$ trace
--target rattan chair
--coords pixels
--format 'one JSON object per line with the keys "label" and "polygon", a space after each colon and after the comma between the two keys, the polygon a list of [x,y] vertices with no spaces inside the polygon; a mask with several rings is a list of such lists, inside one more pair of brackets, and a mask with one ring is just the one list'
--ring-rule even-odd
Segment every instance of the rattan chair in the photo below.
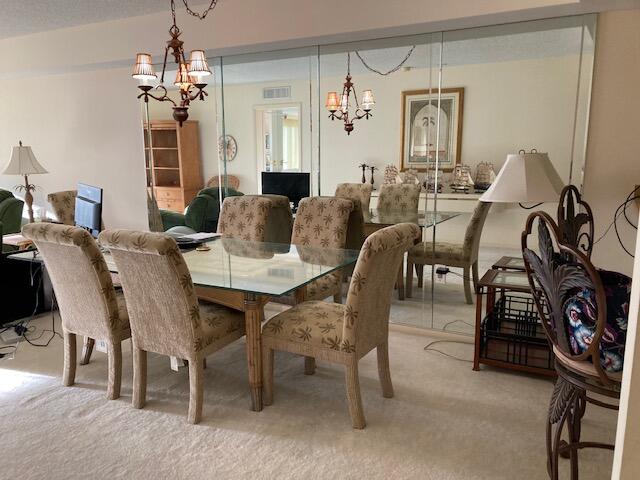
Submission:
{"label": "rattan chair", "polygon": [[[551,479],[558,480],[559,455],[571,458],[571,479],[578,479],[578,450],[588,447],[613,449],[613,445],[581,441],[581,422],[588,403],[612,409],[617,409],[622,372],[612,372],[604,369],[601,362],[601,343],[607,320],[607,309],[606,294],[599,274],[585,253],[575,246],[562,243],[563,235],[551,217],[543,212],[535,212],[529,216],[522,237],[522,248],[526,271],[543,328],[555,356],[555,369],[558,375],[548,410],[547,435],[548,472]],[[572,346],[566,313],[569,298],[585,288],[589,293],[590,309],[595,315],[591,336],[585,343],[586,348],[579,355]],[[529,248],[528,244],[535,224],[538,228],[538,254]],[[565,423],[567,427],[568,442],[561,440]],[[613,399],[613,403],[605,402],[606,398]],[[593,398],[590,394],[598,394],[600,398]]]}
{"label": "rattan chair", "polygon": [[108,377],[107,398],[116,400],[120,395],[122,361],[121,356],[121,342],[131,336],[127,308],[122,293],[115,290],[112,279],[103,256],[95,241],[88,232],[78,227],[45,223],[32,223],[23,226],[22,234],[34,242],[43,258],[54,288],[61,316],[64,335],[64,366],[63,385],[69,386],[74,384],[76,368],[76,335],[83,335],[92,339],[100,339],[106,341],[108,357]]}
{"label": "rattan chair", "polygon": [[187,360],[189,365],[190,395],[188,417],[189,423],[197,423],[201,420],[203,397],[203,370],[205,357],[245,335],[244,314],[209,302],[199,302],[196,296],[190,273],[174,240],[166,235],[122,230],[109,230],[101,233],[99,239],[101,244],[110,249],[120,274],[128,307],[132,333],[134,376],[133,406],[140,409],[145,405],[146,387],[147,351]]}
{"label": "rattan chair", "polygon": [[375,348],[377,350],[379,375],[384,397],[393,397],[393,389],[389,370],[388,347],[388,323],[392,293],[396,277],[387,273],[398,271],[405,252],[421,234],[418,225],[405,223],[385,228],[374,233],[366,239],[358,259],[347,296],[346,305],[316,301],[307,301],[273,317],[263,327],[262,339],[264,402],[269,406],[273,400],[273,380],[274,350],[280,350],[344,365],[348,404],[353,427],[360,429],[365,427],[358,373],[358,360]]}
{"label": "rattan chair", "polygon": [[421,242],[409,250],[407,258],[406,282],[406,295],[409,299],[412,295],[413,269],[415,265],[418,273],[418,288],[423,286],[423,273],[424,265],[444,265],[463,269],[463,279],[466,302],[471,305],[473,301],[471,284],[475,292],[478,281],[478,263],[479,247],[483,226],[491,206],[489,202],[478,202],[466,229],[463,244],[444,242]]}
{"label": "rattan chair", "polygon": [[[232,175],[226,175],[226,186],[235,190],[239,190],[240,182],[239,177]],[[205,187],[216,187],[220,186],[221,182],[221,177],[217,175],[211,177],[207,182]],[[224,176],[222,176],[222,185],[225,186]]]}

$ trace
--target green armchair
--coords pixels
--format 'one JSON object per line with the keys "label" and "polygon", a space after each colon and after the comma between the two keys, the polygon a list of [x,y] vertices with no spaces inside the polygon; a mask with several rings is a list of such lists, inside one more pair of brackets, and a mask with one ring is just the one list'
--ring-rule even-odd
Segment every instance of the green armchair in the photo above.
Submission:
{"label": "green armchair", "polygon": [[[164,210],[160,211],[164,230],[179,233],[210,232],[215,232],[220,212],[220,203],[219,201],[220,187],[209,187],[201,190],[198,194],[191,202],[187,208],[185,214]],[[228,192],[222,191],[222,198],[229,196],[240,196],[244,194],[229,187]]]}
{"label": "green armchair", "polygon": [[1,247],[2,243],[2,236],[8,234],[17,233],[21,231],[22,221],[22,217],[24,202],[16,197],[9,191],[0,189],[0,251],[5,249]]}

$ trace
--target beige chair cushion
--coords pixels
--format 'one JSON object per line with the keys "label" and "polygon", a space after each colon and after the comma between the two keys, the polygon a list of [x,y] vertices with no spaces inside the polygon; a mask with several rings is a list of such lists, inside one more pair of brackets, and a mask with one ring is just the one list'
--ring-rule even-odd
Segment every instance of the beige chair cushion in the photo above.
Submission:
{"label": "beige chair cushion", "polygon": [[310,345],[314,347],[342,351],[351,351],[353,346],[343,344],[343,324],[346,306],[340,304],[317,301],[309,301],[298,305],[275,316],[267,322],[263,328],[263,336],[285,341]]}
{"label": "beige chair cushion", "polygon": [[245,322],[243,313],[220,305],[199,300],[200,318],[202,333],[202,340],[203,344],[201,348],[205,348],[233,333],[237,333],[241,335],[245,335]]}
{"label": "beige chair cushion", "polygon": [[[567,357],[554,345],[553,350],[556,357],[557,361],[569,369],[585,376],[597,379],[600,378],[592,362],[588,360],[580,361],[573,360]],[[613,381],[617,382],[621,382],[622,378],[622,372],[610,373],[612,372],[605,372],[606,376]]]}
{"label": "beige chair cushion", "polygon": [[408,262],[420,264],[427,264],[431,262],[432,258],[436,260],[445,263],[448,261],[460,262],[466,260],[462,244],[457,244],[446,242],[435,242],[435,252],[431,242],[421,242],[410,249],[408,255]]}
{"label": "beige chair cushion", "polygon": [[333,272],[333,273],[323,276],[307,285],[307,298],[318,300],[322,300],[341,291],[342,279],[342,273],[338,272]]}

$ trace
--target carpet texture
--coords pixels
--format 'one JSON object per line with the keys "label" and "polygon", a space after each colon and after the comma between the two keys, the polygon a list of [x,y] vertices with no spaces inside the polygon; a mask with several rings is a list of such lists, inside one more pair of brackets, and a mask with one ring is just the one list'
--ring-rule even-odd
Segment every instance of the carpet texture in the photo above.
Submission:
{"label": "carpet texture", "polygon": [[[124,344],[122,397],[115,401],[106,401],[106,355],[95,352],[90,365],[78,367],[75,387],[61,386],[62,342],[56,338],[46,350],[23,345],[14,360],[0,360],[1,478],[42,479],[111,478],[152,479],[391,479],[457,480],[466,479],[546,479],[545,420],[552,384],[549,380],[490,369],[473,373],[470,364],[422,349],[431,339],[392,331],[390,338],[391,371],[396,395],[391,399],[383,399],[377,377],[375,351],[361,361],[361,383],[367,428],[358,432],[351,428],[346,404],[343,371],[339,366],[319,362],[316,375],[304,376],[302,358],[276,353],[274,404],[259,413],[250,411],[244,340],[209,357],[205,376],[205,401],[201,425],[187,425],[188,377],[186,369],[170,371],[168,358],[150,354],[146,408],[137,411],[131,407],[131,356],[129,343]],[[584,438],[612,441],[615,430],[615,414],[592,406],[584,419]],[[610,452],[581,452],[581,480],[609,478],[612,458]],[[472,345],[438,343],[437,348],[468,360],[472,355]]]}

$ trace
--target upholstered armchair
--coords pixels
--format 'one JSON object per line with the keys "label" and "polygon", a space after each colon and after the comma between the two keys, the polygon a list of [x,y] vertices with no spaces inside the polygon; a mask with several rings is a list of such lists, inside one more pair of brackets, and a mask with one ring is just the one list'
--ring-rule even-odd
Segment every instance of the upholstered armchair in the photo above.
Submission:
{"label": "upholstered armchair", "polygon": [[335,195],[336,197],[349,199],[353,200],[354,199],[359,201],[363,212],[369,212],[371,195],[373,188],[372,184],[364,183],[341,183],[336,186]]}
{"label": "upholstered armchair", "polygon": [[244,315],[228,308],[206,302],[199,302],[196,296],[190,273],[174,239],[162,234],[137,232],[124,230],[103,231],[99,237],[100,243],[110,250],[119,271],[127,301],[132,333],[134,373],[133,407],[140,408],[144,407],[146,394],[147,351],[188,360],[189,367],[190,395],[188,417],[189,423],[197,423],[201,420],[203,397],[203,369],[206,356],[220,349],[245,335]]}
{"label": "upholstered armchair", "polygon": [[[347,199],[334,197],[312,197],[302,199],[299,204],[291,239],[291,243],[295,245],[329,248],[345,248],[349,218],[353,209],[353,202]],[[342,303],[342,283],[343,273],[339,271],[324,276],[307,285],[307,300],[322,300],[332,295],[336,303]]]}
{"label": "upholstered armchair", "polygon": [[471,284],[475,291],[478,281],[478,263],[479,247],[483,226],[492,203],[479,201],[475,208],[470,221],[466,228],[463,243],[459,244],[446,242],[423,242],[419,243],[409,250],[407,258],[406,282],[406,297],[412,297],[413,269],[417,265],[418,277],[418,287],[422,287],[424,265],[444,265],[463,269],[463,279],[466,303],[473,303]]}
{"label": "upholstered armchair", "polygon": [[414,184],[385,184],[380,187],[380,190],[377,207],[378,210],[410,212],[417,212],[418,210],[421,186]]}
{"label": "upholstered armchair", "polygon": [[179,233],[215,232],[220,214],[220,194],[222,194],[223,201],[227,197],[244,195],[242,193],[231,188],[220,191],[220,187],[210,187],[201,190],[195,198],[191,201],[184,214],[166,210],[160,210],[163,226],[165,231],[173,231]]}
{"label": "upholstered armchair", "polygon": [[108,362],[108,377],[107,398],[116,400],[120,394],[122,361],[121,342],[131,336],[127,307],[122,293],[115,290],[110,274],[103,256],[94,239],[88,232],[78,227],[48,223],[34,223],[23,226],[22,234],[34,242],[43,258],[54,288],[61,316],[64,335],[64,366],[63,385],[69,386],[74,384],[76,368],[76,335],[83,335],[91,338],[104,340],[107,344]]}
{"label": "upholstered armchair", "polygon": [[60,223],[71,226],[75,225],[75,202],[77,191],[75,190],[69,190],[67,191],[63,191],[50,193],[47,197],[47,199],[51,206],[56,218]]}
{"label": "upholstered armchair", "polygon": [[396,275],[389,275],[389,272],[397,272],[407,249],[411,247],[420,234],[418,225],[405,223],[381,229],[366,239],[357,262],[347,295],[346,305],[317,301],[304,302],[271,318],[263,327],[262,342],[264,389],[264,403],[270,405],[273,401],[273,381],[274,351],[279,350],[344,365],[348,404],[353,427],[360,429],[365,427],[358,373],[358,360],[375,348],[378,356],[378,369],[384,397],[393,397],[393,390],[389,368],[388,347],[388,323],[392,293]]}
{"label": "upholstered armchair", "polygon": [[[5,247],[2,244],[2,239],[3,235],[19,232],[22,224],[22,215],[24,203],[23,201],[17,198],[10,192],[6,190],[0,189],[0,250],[4,250]],[[7,246],[6,249],[12,249],[15,247]]]}

